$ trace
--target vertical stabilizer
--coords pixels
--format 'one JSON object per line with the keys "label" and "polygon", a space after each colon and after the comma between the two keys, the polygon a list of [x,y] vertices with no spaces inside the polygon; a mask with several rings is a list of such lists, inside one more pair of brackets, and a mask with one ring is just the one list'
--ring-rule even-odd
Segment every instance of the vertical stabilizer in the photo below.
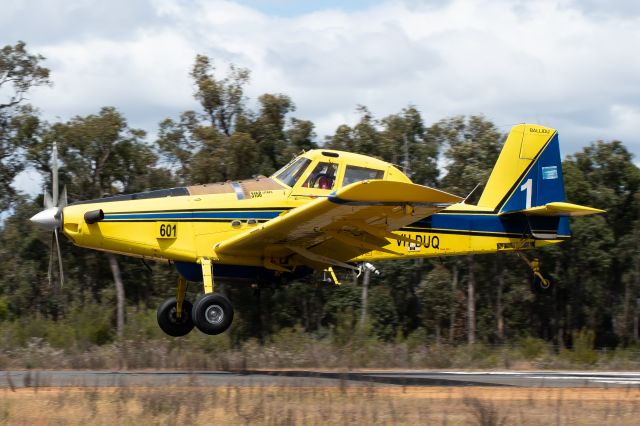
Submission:
{"label": "vertical stabilizer", "polygon": [[513,127],[507,139],[478,203],[478,205],[501,213],[520,211],[552,202],[562,202],[566,200],[564,188],[557,132],[553,129],[533,124],[522,124]]}

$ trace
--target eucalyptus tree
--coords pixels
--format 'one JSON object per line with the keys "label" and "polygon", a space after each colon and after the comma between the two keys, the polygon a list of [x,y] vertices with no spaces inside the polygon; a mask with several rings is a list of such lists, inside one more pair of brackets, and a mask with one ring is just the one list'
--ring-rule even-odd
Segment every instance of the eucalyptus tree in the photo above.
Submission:
{"label": "eucalyptus tree", "polygon": [[448,268],[443,265],[436,265],[423,279],[420,283],[417,292],[420,302],[420,314],[423,324],[428,332],[434,331],[436,342],[440,344],[444,329],[445,331],[446,327],[452,328],[450,323],[451,318],[450,314],[454,309],[454,305],[456,301],[454,292],[451,286],[452,277],[451,272]]}
{"label": "eucalyptus tree", "polygon": [[20,41],[13,45],[6,45],[0,49],[0,184],[3,189],[0,193],[0,210],[4,210],[15,196],[15,192],[11,185],[15,177],[24,167],[23,149],[30,145],[36,136],[39,126],[39,120],[33,108],[26,103],[28,92],[35,87],[52,84],[49,78],[50,70],[41,64],[45,59],[42,55],[29,53],[24,42]]}
{"label": "eucalyptus tree", "polygon": [[578,203],[589,202],[593,205],[607,210],[606,215],[572,221],[572,239],[566,245],[562,258],[566,289],[570,303],[567,321],[571,329],[576,330],[587,326],[595,331],[597,344],[603,346],[615,346],[619,338],[628,343],[632,337],[632,317],[638,315],[634,300],[640,296],[638,269],[640,253],[638,249],[637,229],[640,218],[640,169],[633,163],[633,156],[620,141],[596,141],[570,157],[563,164],[568,199]]}
{"label": "eucalyptus tree", "polygon": [[[333,135],[327,137],[325,146],[329,148],[360,153],[380,158],[398,166],[416,183],[435,186],[439,173],[437,161],[442,141],[433,137],[426,127],[420,111],[414,106],[403,108],[399,113],[390,115],[378,120],[366,106],[360,105],[355,109],[361,117],[353,127],[344,124],[339,126]],[[373,279],[373,285],[389,285],[397,317],[394,317],[404,334],[408,334],[419,325],[419,305],[416,290],[424,272],[429,269],[430,262],[420,259],[413,261],[380,263],[381,278],[373,278],[367,272],[362,275],[362,297],[361,304],[363,312],[367,310],[369,280]],[[385,280],[390,276],[394,276],[394,280]]]}
{"label": "eucalyptus tree", "polygon": [[[441,188],[462,196],[468,195],[479,184],[484,184],[488,179],[489,175],[495,164],[505,137],[493,123],[480,116],[471,116],[467,118],[458,116],[439,121],[429,128],[430,137],[441,144],[447,146],[444,155],[447,161],[446,174],[441,181]],[[476,339],[476,270],[478,266],[474,255],[469,255],[466,263],[467,273],[467,337],[469,343],[474,343]],[[462,261],[454,260],[452,265],[453,271],[453,277],[458,277],[458,269],[462,267]],[[457,279],[452,280],[452,286],[457,286]],[[451,325],[455,322],[452,318]],[[454,294],[457,289],[453,288]]]}
{"label": "eucalyptus tree", "polygon": [[[133,193],[167,186],[169,182],[167,171],[155,167],[157,158],[152,149],[144,140],[145,132],[141,130],[130,128],[124,117],[114,107],[104,107],[98,113],[85,116],[77,116],[65,122],[52,124],[45,129],[40,140],[30,148],[29,157],[37,168],[47,176],[49,175],[49,158],[53,141],[57,144],[63,164],[60,171],[62,183],[66,185],[70,202],[100,198],[121,193]],[[83,251],[79,253],[73,252],[65,260],[77,288],[82,291],[89,290],[95,299],[102,297],[107,272],[99,254]],[[125,294],[121,269],[117,257],[108,253],[107,260],[116,287],[118,335],[121,335],[124,323]],[[149,285],[144,278],[136,277],[131,283],[132,292]],[[133,263],[129,260],[123,260],[129,267]]]}
{"label": "eucalyptus tree", "polygon": [[292,100],[285,94],[263,94],[258,99],[258,111],[253,111],[249,108],[245,90],[250,78],[250,70],[231,64],[224,75],[217,70],[211,58],[197,54],[191,73],[195,88],[194,97],[200,103],[201,111],[184,111],[178,119],[167,118],[160,123],[159,136],[156,142],[159,151],[174,174],[176,181],[184,184],[201,183],[249,178],[257,174],[269,175],[285,164],[302,149],[316,148],[312,122],[288,117],[295,109]]}

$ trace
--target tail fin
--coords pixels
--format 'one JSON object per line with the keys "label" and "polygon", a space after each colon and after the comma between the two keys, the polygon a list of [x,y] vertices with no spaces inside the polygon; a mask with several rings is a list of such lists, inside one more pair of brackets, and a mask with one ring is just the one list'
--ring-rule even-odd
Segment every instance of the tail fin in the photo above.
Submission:
{"label": "tail fin", "polygon": [[520,213],[527,215],[530,229],[535,238],[552,239],[569,236],[569,224],[567,216],[581,216],[605,212],[601,210],[566,202],[557,130],[537,125],[523,124],[513,127],[508,137],[477,205],[493,210],[500,215]]}
{"label": "tail fin", "polygon": [[477,205],[502,213],[521,211],[552,202],[562,202],[567,201],[564,188],[557,132],[553,129],[537,125],[527,124],[513,126]]}

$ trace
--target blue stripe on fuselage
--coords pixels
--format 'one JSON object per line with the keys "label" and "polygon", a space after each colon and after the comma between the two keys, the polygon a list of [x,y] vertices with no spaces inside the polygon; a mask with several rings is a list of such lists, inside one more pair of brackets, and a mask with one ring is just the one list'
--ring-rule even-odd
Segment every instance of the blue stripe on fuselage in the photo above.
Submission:
{"label": "blue stripe on fuselage", "polygon": [[522,237],[531,235],[532,231],[540,230],[549,231],[558,229],[558,235],[568,235],[568,227],[564,220],[558,223],[558,217],[527,217],[523,215],[515,215],[500,216],[493,214],[481,214],[451,213],[441,212],[416,222],[401,229],[408,231],[453,233],[462,234],[496,234],[496,236],[503,236]]}
{"label": "blue stripe on fuselage", "polygon": [[[517,214],[500,216],[495,214],[446,213],[445,211],[415,222],[401,229],[405,231],[486,235],[491,235],[513,237],[521,237],[530,236],[532,231],[552,231],[557,229],[558,236],[570,236],[568,218],[544,217],[536,217]],[[195,220],[224,220],[247,219],[270,220],[280,215],[283,211],[188,211],[186,212],[148,212],[105,214],[105,221],[130,221]]]}

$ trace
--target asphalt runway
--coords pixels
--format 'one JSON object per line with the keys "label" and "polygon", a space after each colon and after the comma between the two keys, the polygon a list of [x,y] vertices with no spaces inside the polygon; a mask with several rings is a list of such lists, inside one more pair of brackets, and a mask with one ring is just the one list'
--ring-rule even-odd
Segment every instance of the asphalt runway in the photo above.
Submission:
{"label": "asphalt runway", "polygon": [[143,386],[155,387],[168,386],[269,386],[313,387],[334,386],[449,386],[459,387],[480,386],[488,387],[595,388],[623,387],[630,388],[640,388],[640,372],[560,372],[538,371],[523,372],[503,371],[433,371],[427,370],[334,372],[330,371],[295,370],[246,371],[240,372],[206,371],[147,371],[29,370],[27,371],[0,371],[0,388],[49,387],[88,387]]}

